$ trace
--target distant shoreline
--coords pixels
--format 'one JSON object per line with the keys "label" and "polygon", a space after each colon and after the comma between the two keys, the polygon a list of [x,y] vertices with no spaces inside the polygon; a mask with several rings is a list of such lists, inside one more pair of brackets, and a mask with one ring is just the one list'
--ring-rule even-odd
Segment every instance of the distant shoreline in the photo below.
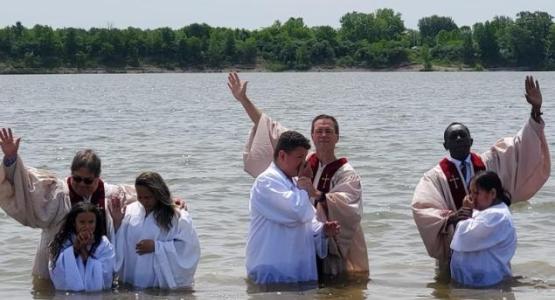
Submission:
{"label": "distant shoreline", "polygon": [[392,68],[371,69],[367,68],[337,67],[314,67],[307,70],[293,70],[273,71],[267,68],[259,67],[244,67],[238,66],[234,68],[208,69],[174,68],[165,68],[153,66],[137,67],[111,68],[54,68],[50,69],[44,68],[0,68],[0,75],[17,75],[80,74],[153,74],[176,73],[226,73],[231,71],[248,72],[256,73],[257,72],[277,73],[290,72],[300,73],[321,72],[459,72],[502,71],[538,71],[525,68],[483,68],[479,69],[466,66],[451,66],[433,65],[432,70],[425,71],[423,64],[411,64]]}

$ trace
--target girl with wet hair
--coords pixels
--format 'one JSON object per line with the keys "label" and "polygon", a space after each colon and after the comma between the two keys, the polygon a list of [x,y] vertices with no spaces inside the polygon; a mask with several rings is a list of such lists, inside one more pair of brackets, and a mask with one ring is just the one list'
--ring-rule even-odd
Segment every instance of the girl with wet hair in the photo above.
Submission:
{"label": "girl with wet hair", "polygon": [[147,172],[140,174],[136,179],[135,184],[138,202],[128,205],[121,225],[116,235],[117,264],[116,269],[120,276],[121,281],[139,288],[161,288],[165,289],[188,288],[192,287],[194,274],[200,257],[200,248],[198,238],[192,223],[189,213],[175,205],[168,187],[160,175],[154,172]]}
{"label": "girl with wet hair", "polygon": [[451,275],[453,280],[463,285],[473,287],[483,287],[495,285],[508,278],[512,277],[510,262],[516,250],[517,238],[509,208],[511,196],[504,189],[498,175],[492,171],[486,171],[476,175],[470,182],[470,194],[464,199],[464,205],[473,208],[473,214],[471,218],[458,222],[451,245],[452,253],[451,264]]}
{"label": "girl with wet hair", "polygon": [[72,207],[71,211],[67,214],[59,231],[49,246],[50,258],[49,268],[51,280],[57,290],[80,291],[98,291],[111,288],[115,262],[115,255],[113,247],[106,236],[102,213],[96,206],[90,203],[80,202]]}

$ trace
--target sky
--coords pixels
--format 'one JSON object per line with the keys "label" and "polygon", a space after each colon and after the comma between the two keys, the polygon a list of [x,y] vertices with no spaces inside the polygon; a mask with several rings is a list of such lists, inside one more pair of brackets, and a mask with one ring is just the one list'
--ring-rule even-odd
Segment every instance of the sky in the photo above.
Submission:
{"label": "sky", "polygon": [[519,11],[544,11],[555,16],[555,0],[381,0],[377,1],[365,0],[159,0],[155,1],[137,0],[15,0],[0,0],[0,27],[12,25],[19,20],[25,27],[31,27],[36,24],[47,25],[55,28],[74,27],[83,28],[104,27],[126,28],[130,26],[145,29],[149,28],[170,27],[176,29],[194,23],[206,23],[211,26],[234,28],[257,29],[270,26],[275,20],[285,21],[291,17],[301,17],[308,26],[328,25],[336,28],[340,27],[340,17],[347,13],[355,11],[369,13],[381,8],[390,8],[401,14],[407,28],[417,29],[418,20],[427,16],[436,15],[452,17],[456,24],[461,26],[489,20],[498,15],[508,16],[514,19]]}

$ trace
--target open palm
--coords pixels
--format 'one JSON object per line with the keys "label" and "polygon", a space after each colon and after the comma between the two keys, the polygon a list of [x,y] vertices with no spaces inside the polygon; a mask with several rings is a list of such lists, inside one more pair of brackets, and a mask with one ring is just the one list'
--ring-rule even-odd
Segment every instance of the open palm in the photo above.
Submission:
{"label": "open palm", "polygon": [[20,140],[22,138],[15,138],[14,140],[14,137],[10,128],[2,128],[2,130],[0,130],[0,145],[3,152],[6,157],[12,157],[16,156],[18,151]]}
{"label": "open palm", "polygon": [[525,96],[528,102],[529,103],[535,108],[541,108],[542,102],[542,96],[539,84],[540,83],[536,80],[535,82],[532,76],[527,76],[525,82],[525,89],[526,93]]}
{"label": "open palm", "polygon": [[243,101],[248,99],[246,95],[246,93],[248,81],[241,81],[237,73],[235,72],[231,72],[228,76],[228,82],[227,84],[234,97],[239,101]]}

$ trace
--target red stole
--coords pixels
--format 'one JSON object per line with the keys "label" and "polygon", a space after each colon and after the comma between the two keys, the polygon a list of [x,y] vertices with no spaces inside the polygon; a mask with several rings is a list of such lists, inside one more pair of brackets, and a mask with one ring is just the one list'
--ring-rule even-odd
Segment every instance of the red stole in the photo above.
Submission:
{"label": "red stole", "polygon": [[[318,182],[317,187],[318,191],[322,192],[320,199],[315,199],[314,205],[316,208],[319,203],[324,210],[326,216],[328,216],[328,210],[327,205],[326,198],[325,194],[328,193],[331,188],[331,179],[339,168],[340,168],[347,162],[347,158],[340,158],[326,165],[323,170]],[[314,152],[308,159],[308,163],[312,170],[312,180],[313,182],[319,166],[319,160]]]}
{"label": "red stole", "polygon": [[[457,210],[462,207],[462,203],[465,196],[466,196],[466,192],[464,180],[460,175],[458,171],[457,166],[446,158],[444,158],[439,164],[448,181],[449,186],[451,194],[455,204]],[[474,172],[475,174],[486,169],[484,162],[481,160],[480,156],[472,152],[470,159],[473,166]]]}
{"label": "red stole", "polygon": [[[317,186],[317,190],[323,193],[327,193],[331,188],[331,179],[340,167],[347,163],[347,158],[340,158],[326,165],[323,170],[321,175]],[[313,175],[311,176],[313,181],[316,174],[319,166],[319,161],[315,153],[314,153],[308,158],[308,162],[312,170]]]}

